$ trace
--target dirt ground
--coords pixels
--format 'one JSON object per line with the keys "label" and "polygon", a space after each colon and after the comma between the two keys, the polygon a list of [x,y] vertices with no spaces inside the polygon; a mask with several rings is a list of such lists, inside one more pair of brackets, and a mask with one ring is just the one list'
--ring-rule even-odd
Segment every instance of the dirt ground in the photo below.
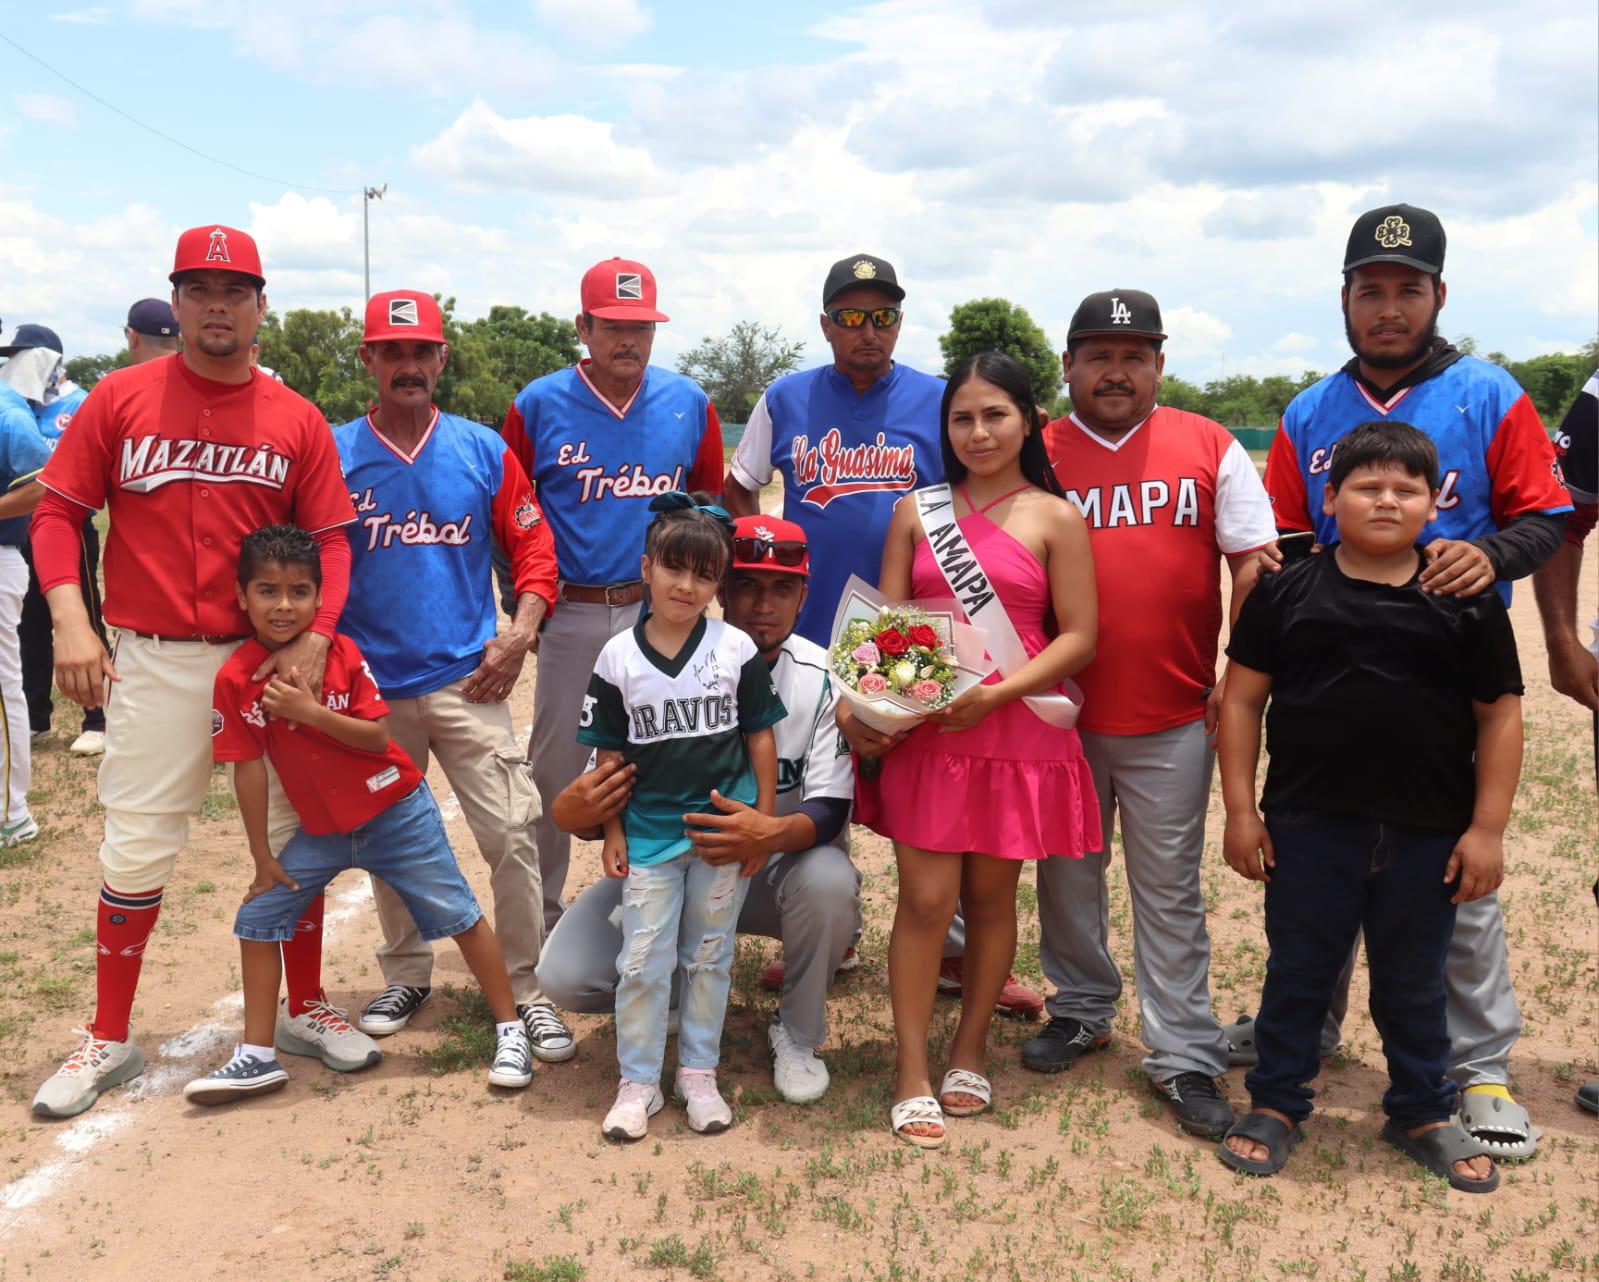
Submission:
{"label": "dirt ground", "polygon": [[[1233,1175],[1217,1161],[1214,1145],[1180,1134],[1143,1083],[1136,1009],[1124,1003],[1112,1048],[1053,1078],[1021,1069],[1018,1048],[1034,1026],[999,1021],[990,1060],[998,1107],[988,1117],[952,1121],[948,1150],[927,1156],[894,1141],[886,1129],[893,1051],[884,957],[896,886],[886,842],[857,828],[854,847],[867,879],[864,966],[838,983],[830,1007],[832,1092],[809,1108],[785,1105],[773,1093],[763,1032],[776,1002],[757,979],[776,944],[741,941],[724,1051],[724,1086],[737,1099],[735,1129],[717,1138],[695,1136],[670,1104],[643,1143],[623,1148],[601,1139],[598,1124],[616,1083],[613,1034],[607,1018],[575,1016],[576,1060],[543,1068],[527,1092],[495,1093],[473,1060],[481,1043],[455,1029],[453,1000],[434,1001],[371,1070],[348,1077],[293,1059],[288,1089],[258,1102],[212,1110],[183,1104],[181,1082],[216,1063],[238,1036],[238,971],[230,921],[250,868],[221,778],[194,828],[147,956],[134,1029],[152,1062],[144,1077],[69,1124],[35,1121],[27,1103],[92,1009],[98,825],[92,765],[64,753],[77,724],[61,709],[56,740],[37,755],[34,810],[45,827],[40,842],[0,854],[0,1263],[2,1281],[67,1278],[543,1280],[681,1277],[752,1279],[1279,1279],[1291,1277],[1403,1282],[1599,1278],[1599,1123],[1571,1105],[1579,1081],[1599,1075],[1596,1029],[1595,805],[1587,720],[1549,689],[1531,591],[1519,591],[1513,612],[1528,684],[1528,751],[1502,892],[1526,1029],[1514,1061],[1516,1093],[1546,1132],[1536,1160],[1507,1168],[1497,1194],[1473,1198],[1426,1177],[1377,1142],[1385,1069],[1358,985],[1348,1043],[1320,1080],[1320,1107],[1289,1170],[1268,1182]],[[1204,878],[1215,950],[1211,984],[1220,1016],[1255,1009],[1265,963],[1258,889],[1233,875],[1212,845]],[[326,980],[336,1002],[355,1008],[381,986],[372,951],[380,935],[362,878],[350,874],[331,889]],[[1019,972],[1039,985],[1035,897],[1024,877]],[[1128,902],[1119,864],[1113,871],[1113,941],[1131,990]],[[458,812],[445,802],[461,861],[486,903],[486,878]],[[597,847],[574,853],[574,891],[598,876]],[[436,983],[467,983],[459,957],[440,951]],[[519,727],[529,722],[532,681],[524,675],[513,704]],[[943,1002],[935,1033],[947,1040],[957,1007]],[[1231,1071],[1226,1092],[1243,1107],[1242,1069]],[[1220,837],[1219,794],[1208,831]],[[1582,618],[1594,613],[1589,575]]]}

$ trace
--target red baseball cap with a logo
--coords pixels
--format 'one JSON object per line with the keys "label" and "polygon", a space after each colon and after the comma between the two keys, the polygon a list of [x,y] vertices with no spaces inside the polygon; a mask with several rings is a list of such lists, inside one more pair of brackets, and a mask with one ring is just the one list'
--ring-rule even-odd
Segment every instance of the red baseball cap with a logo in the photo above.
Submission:
{"label": "red baseball cap with a logo", "polygon": [[657,295],[656,282],[652,272],[641,263],[613,257],[590,268],[583,277],[581,288],[582,311],[586,314],[608,319],[665,322],[670,318],[656,309]]}
{"label": "red baseball cap with a logo", "polygon": [[178,240],[173,269],[169,279],[175,283],[181,273],[199,270],[219,270],[236,272],[251,277],[261,287],[265,283],[258,248],[250,234],[233,228],[214,224],[207,224],[184,231]]}
{"label": "red baseball cap with a logo", "polygon": [[436,343],[445,342],[442,326],[442,313],[433,295],[413,290],[395,290],[376,294],[368,301],[365,312],[363,343],[368,344],[393,340],[411,340]]}
{"label": "red baseball cap with a logo", "polygon": [[767,515],[737,517],[734,524],[734,554],[731,570],[786,572],[808,577],[809,571],[807,536],[803,528],[796,523]]}

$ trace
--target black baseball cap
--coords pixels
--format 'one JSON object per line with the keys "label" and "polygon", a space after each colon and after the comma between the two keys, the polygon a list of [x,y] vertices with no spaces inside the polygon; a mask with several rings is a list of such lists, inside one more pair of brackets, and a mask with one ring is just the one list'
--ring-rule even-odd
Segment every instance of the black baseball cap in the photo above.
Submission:
{"label": "black baseball cap", "polygon": [[1364,213],[1356,220],[1348,241],[1343,269],[1346,274],[1361,266],[1381,262],[1400,263],[1434,275],[1442,274],[1447,239],[1441,221],[1429,210],[1401,203],[1384,206]]}
{"label": "black baseball cap", "polygon": [[894,267],[882,258],[862,253],[838,261],[830,268],[824,283],[822,304],[824,308],[838,295],[851,288],[865,286],[880,288],[897,302],[904,300],[905,292],[898,282]]}
{"label": "black baseball cap", "polygon": [[1085,335],[1122,335],[1164,340],[1168,335],[1163,331],[1159,305],[1151,294],[1139,290],[1117,289],[1090,294],[1082,301],[1072,317],[1068,332],[1068,344]]}
{"label": "black baseball cap", "polygon": [[14,332],[10,343],[0,347],[0,355],[11,356],[21,351],[36,348],[46,348],[59,354],[63,354],[63,345],[56,332],[42,325],[29,323],[18,326]]}
{"label": "black baseball cap", "polygon": [[168,337],[176,336],[179,331],[171,305],[165,299],[147,298],[138,301],[130,307],[127,318],[127,328],[137,333],[149,336]]}

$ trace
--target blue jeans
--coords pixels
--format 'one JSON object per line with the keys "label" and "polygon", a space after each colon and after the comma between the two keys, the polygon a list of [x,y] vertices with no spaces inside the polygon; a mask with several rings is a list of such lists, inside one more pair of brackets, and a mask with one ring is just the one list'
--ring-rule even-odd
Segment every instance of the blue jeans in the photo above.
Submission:
{"label": "blue jeans", "polygon": [[476,924],[483,914],[457,863],[436,804],[426,783],[350,833],[312,835],[298,828],[278,856],[282,867],[299,884],[297,891],[278,884],[237,910],[234,934],[241,939],[266,942],[290,940],[306,906],[342,871],[359,868],[388,883],[406,905],[423,939],[433,941],[461,934]]}
{"label": "blue jeans", "polygon": [[1277,860],[1265,893],[1266,932],[1271,950],[1255,1037],[1260,1062],[1244,1079],[1254,1107],[1274,1109],[1299,1122],[1310,1114],[1314,1092],[1309,1085],[1320,1071],[1319,1034],[1339,974],[1361,929],[1365,935],[1371,986],[1370,1008],[1387,1058],[1390,1086],[1383,1098],[1383,1110],[1396,1125],[1410,1127],[1448,1119],[1454,1108],[1456,1085],[1447,1075],[1450,1047],[1445,1011],[1444,965],[1455,923],[1454,886],[1441,880],[1457,836],[1363,819],[1319,813],[1277,811],[1264,816]]}
{"label": "blue jeans", "polygon": [[683,1069],[715,1069],[729,993],[738,915],[749,886],[738,863],[713,867],[690,852],[655,865],[630,864],[622,895],[622,949],[617,959],[618,981],[615,1000],[618,1058],[622,1079],[642,1084],[658,1083],[662,1071],[673,972],[682,967],[678,1061]]}

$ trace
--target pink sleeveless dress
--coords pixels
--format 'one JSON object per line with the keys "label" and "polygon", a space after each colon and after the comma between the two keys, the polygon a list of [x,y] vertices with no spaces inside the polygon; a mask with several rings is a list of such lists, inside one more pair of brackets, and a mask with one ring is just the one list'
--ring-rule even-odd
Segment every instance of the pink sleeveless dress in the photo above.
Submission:
{"label": "pink sleeveless dress", "polygon": [[[947,852],[977,852],[1002,858],[1033,859],[1056,856],[1076,858],[1101,847],[1100,809],[1077,731],[1052,726],[1037,716],[1022,699],[1001,706],[971,729],[944,734],[936,722],[925,723],[883,758],[883,768],[875,779],[858,779],[854,819],[886,837],[917,848]],[[978,510],[960,518],[959,525],[1031,658],[1044,649],[1051,639],[1044,627],[1053,609],[1047,574],[1032,552]],[[952,596],[924,538],[914,550],[911,593],[916,600],[947,600]],[[992,685],[1002,679],[996,670],[985,682]]]}

